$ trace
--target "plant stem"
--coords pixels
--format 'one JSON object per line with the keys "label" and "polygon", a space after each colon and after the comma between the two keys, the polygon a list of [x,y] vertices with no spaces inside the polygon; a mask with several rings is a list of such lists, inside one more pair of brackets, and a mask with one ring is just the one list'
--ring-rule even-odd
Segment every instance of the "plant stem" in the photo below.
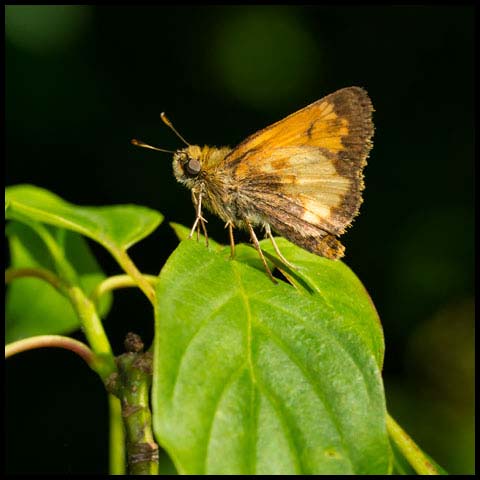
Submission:
{"label": "plant stem", "polygon": [[[96,286],[96,287],[90,296],[91,300],[97,303],[100,297],[106,293],[115,289],[131,287],[137,286],[137,282],[129,275],[117,275],[107,278]],[[158,279],[156,276],[144,274],[143,276],[151,285],[155,285]]]}
{"label": "plant stem", "polygon": [[138,270],[136,266],[130,258],[125,250],[111,249],[110,251],[116,260],[119,264],[124,270],[135,282],[138,286],[145,294],[152,304],[154,304],[155,295],[155,291],[149,282],[142,273]]}
{"label": "plant stem", "polygon": [[81,342],[68,337],[55,335],[42,335],[28,338],[13,342],[5,346],[5,358],[8,358],[16,354],[33,349],[53,347],[61,348],[69,350],[80,356],[90,367],[94,368],[95,360],[95,356],[91,349],[88,346]]}
{"label": "plant stem", "polygon": [[122,416],[120,399],[109,393],[110,430],[109,441],[109,471],[110,475],[125,475],[126,471],[125,458],[125,434]]}
{"label": "plant stem", "polygon": [[149,400],[152,372],[152,354],[148,352],[142,354],[143,344],[138,336],[130,333],[125,342],[127,353],[121,355],[116,358],[118,373],[112,375],[107,385],[108,390],[120,399],[122,408],[122,415],[125,428],[129,475],[140,475],[144,474],[153,475],[158,474],[158,446],[154,440]]}
{"label": "plant stem", "polygon": [[46,225],[28,220],[29,221],[22,221],[35,231],[43,241],[48,250],[55,265],[55,269],[63,281],[63,283],[74,284],[78,282],[77,273],[65,257],[65,253],[60,246],[57,239],[54,238],[46,226]]}
{"label": "plant stem", "polygon": [[[116,371],[113,354],[111,347],[96,309],[95,305],[84,293],[77,285],[68,285],[64,280],[48,270],[40,268],[13,268],[5,270],[5,282],[7,283],[15,279],[25,277],[35,277],[46,281],[69,299],[80,319],[82,328],[95,355],[93,361],[87,362],[101,377],[105,381],[110,374]],[[62,345],[53,345],[46,344],[41,346],[59,346],[63,348],[68,348],[74,344],[65,341],[66,339],[76,342],[68,337],[44,336],[35,338],[45,338],[44,342],[48,342],[55,338],[62,339]],[[40,348],[40,346],[33,346],[29,348]],[[84,344],[78,343],[88,349]]]}
{"label": "plant stem", "polygon": [[27,277],[33,277],[41,279],[49,283],[56,289],[63,293],[64,284],[60,278],[52,272],[48,270],[41,268],[8,268],[5,272],[5,283],[9,283],[14,280],[18,278]]}
{"label": "plant stem", "polygon": [[102,360],[102,364],[98,372],[105,382],[108,376],[116,371],[116,367],[112,350],[93,302],[89,299],[79,287],[75,286],[71,286],[67,288],[67,293],[81,321],[82,328],[92,349],[100,360]]}
{"label": "plant stem", "polygon": [[391,416],[387,414],[387,429],[390,436],[397,446],[398,448],[416,472],[420,475],[437,475],[440,473],[421,450],[414,442],[411,438],[397,423]]}

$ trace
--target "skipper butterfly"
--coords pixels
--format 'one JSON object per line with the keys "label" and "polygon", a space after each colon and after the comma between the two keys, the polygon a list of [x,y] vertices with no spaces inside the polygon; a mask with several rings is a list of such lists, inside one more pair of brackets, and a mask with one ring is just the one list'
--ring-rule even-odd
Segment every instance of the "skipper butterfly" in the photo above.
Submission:
{"label": "skipper butterfly", "polygon": [[[262,227],[272,242],[275,250],[283,262],[292,267],[279,250],[272,234],[272,230],[299,246],[318,255],[333,259],[342,258],[345,249],[338,239],[358,213],[364,188],[363,169],[372,146],[373,127],[372,118],[373,107],[366,91],[358,87],[350,87],[336,91],[277,122],[253,134],[234,148],[191,145],[179,134],[163,113],[161,118],[188,146],[173,152],[173,171],[177,180],[191,190],[196,216],[190,235],[202,228],[208,243],[208,238],[202,208],[205,207],[223,220],[228,226],[232,256],[234,252],[233,227],[247,230],[270,278],[275,281],[258,242],[254,227]],[[142,147],[165,151],[134,139],[131,143]]]}

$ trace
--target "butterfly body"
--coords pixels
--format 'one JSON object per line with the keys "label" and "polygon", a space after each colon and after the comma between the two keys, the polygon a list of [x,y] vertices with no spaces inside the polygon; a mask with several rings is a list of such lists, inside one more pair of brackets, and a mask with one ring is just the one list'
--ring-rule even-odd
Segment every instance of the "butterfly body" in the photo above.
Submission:
{"label": "butterfly body", "polygon": [[225,222],[238,223],[237,210],[236,208],[238,193],[230,175],[221,172],[221,166],[227,154],[232,150],[228,147],[219,148],[206,146],[202,147],[194,145],[180,150],[174,153],[173,168],[174,174],[177,180],[191,190],[194,198],[202,197],[203,206],[218,216]]}

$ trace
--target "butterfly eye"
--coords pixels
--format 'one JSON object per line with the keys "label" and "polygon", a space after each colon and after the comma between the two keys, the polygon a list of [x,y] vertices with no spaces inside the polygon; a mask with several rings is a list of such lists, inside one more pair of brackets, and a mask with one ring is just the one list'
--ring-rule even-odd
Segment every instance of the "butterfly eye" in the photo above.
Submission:
{"label": "butterfly eye", "polygon": [[190,159],[187,164],[185,168],[187,173],[191,175],[197,175],[199,174],[201,169],[201,165],[199,161],[194,159]]}

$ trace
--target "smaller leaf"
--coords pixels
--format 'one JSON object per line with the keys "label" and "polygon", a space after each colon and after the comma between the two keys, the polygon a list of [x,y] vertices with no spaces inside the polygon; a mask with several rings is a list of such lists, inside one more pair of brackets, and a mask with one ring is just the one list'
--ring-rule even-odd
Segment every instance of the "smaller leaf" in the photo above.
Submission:
{"label": "smaller leaf", "polygon": [[151,233],[161,222],[163,217],[159,212],[145,207],[134,205],[119,205],[99,207],[81,207],[70,203],[45,189],[30,185],[14,185],[6,188],[6,201],[10,204],[7,214],[7,218],[22,221],[34,221],[44,223],[76,232],[86,236],[98,242],[110,251],[125,250],[133,245]]}
{"label": "smaller leaf", "polygon": [[[6,324],[5,331],[7,343],[35,335],[54,334],[67,334],[79,328],[79,320],[70,302],[50,284],[38,278],[20,278],[15,280],[8,286],[6,300]],[[66,260],[74,269],[80,285],[86,294],[90,294],[93,290],[105,277],[95,259],[91,253],[85,240],[78,234],[53,227],[49,227],[49,231],[63,253]],[[54,263],[47,248],[39,236],[30,228],[18,222],[13,221],[8,224],[6,231],[10,246],[11,268],[40,268],[55,272]],[[102,297],[99,307],[100,315],[106,315],[110,308],[112,297],[110,293]]]}

